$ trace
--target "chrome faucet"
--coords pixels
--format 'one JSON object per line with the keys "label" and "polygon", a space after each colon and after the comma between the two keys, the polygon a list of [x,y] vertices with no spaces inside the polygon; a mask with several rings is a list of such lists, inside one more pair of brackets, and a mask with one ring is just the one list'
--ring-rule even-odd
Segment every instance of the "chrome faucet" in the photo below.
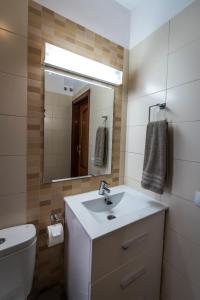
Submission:
{"label": "chrome faucet", "polygon": [[106,181],[102,180],[100,183],[99,190],[99,195],[104,195],[105,197],[105,201],[107,205],[109,205],[113,204],[109,197],[110,189],[108,187],[108,183]]}

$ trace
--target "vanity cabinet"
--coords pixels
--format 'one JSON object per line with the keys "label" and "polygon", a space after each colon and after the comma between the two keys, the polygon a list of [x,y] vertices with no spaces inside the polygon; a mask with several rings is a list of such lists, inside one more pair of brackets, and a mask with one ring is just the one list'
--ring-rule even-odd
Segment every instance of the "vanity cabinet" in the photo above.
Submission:
{"label": "vanity cabinet", "polygon": [[66,230],[67,234],[66,241],[66,269],[67,276],[66,280],[68,299],[71,300],[159,300],[160,294],[160,286],[163,246],[163,240],[165,211],[163,210],[123,227],[108,233],[95,239],[91,239],[76,217],[71,209],[67,206],[66,211]]}

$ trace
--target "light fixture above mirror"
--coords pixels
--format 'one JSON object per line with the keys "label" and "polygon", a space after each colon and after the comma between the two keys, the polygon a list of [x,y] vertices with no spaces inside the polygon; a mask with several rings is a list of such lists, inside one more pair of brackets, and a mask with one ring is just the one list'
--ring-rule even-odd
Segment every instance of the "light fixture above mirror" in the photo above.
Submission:
{"label": "light fixture above mirror", "polygon": [[45,58],[44,62],[46,66],[50,66],[64,70],[87,77],[108,83],[114,85],[121,85],[122,83],[123,72],[114,68],[82,56],[61,48],[45,42]]}

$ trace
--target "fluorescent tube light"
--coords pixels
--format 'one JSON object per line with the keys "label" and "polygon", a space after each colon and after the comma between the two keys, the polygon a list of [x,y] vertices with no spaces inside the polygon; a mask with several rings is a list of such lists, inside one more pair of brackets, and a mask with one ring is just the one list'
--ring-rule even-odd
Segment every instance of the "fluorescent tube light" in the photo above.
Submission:
{"label": "fluorescent tube light", "polygon": [[44,60],[45,65],[51,66],[59,69],[66,70],[73,73],[81,75],[101,81],[109,83],[115,85],[122,85],[122,80],[123,72],[103,64],[95,61],[76,54],[67,50],[61,48],[48,43],[46,43],[45,46],[45,62]]}

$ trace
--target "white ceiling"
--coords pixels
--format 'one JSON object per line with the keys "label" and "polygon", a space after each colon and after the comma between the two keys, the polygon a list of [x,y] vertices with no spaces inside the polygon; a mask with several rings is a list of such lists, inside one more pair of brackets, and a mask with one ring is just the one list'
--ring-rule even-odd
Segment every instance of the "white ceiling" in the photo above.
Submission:
{"label": "white ceiling", "polygon": [[[48,8],[65,17],[102,36],[123,47],[128,48],[129,46],[130,15],[130,11],[124,7],[114,0],[50,0],[35,0],[35,1]],[[0,4],[2,1],[0,0]]]}
{"label": "white ceiling", "polygon": [[123,6],[129,9],[130,10],[132,10],[143,1],[141,0],[114,0],[116,1]]}

